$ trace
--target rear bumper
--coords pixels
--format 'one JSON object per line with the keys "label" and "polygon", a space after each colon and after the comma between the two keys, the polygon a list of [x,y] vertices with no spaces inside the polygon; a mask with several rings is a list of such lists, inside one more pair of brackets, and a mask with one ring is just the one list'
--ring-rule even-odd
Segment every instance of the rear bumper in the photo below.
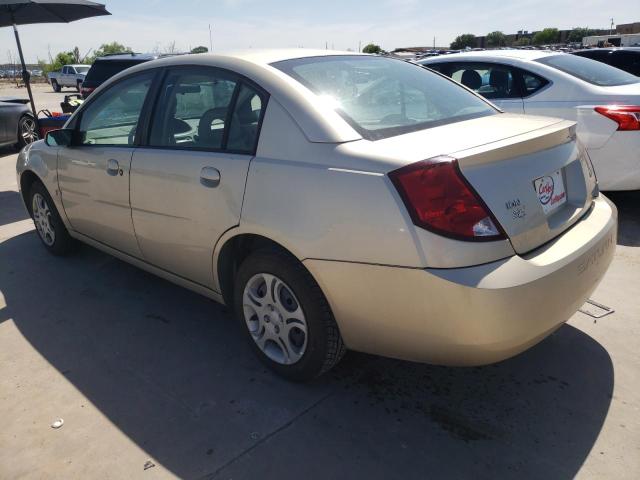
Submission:
{"label": "rear bumper", "polygon": [[590,295],[604,275],[613,257],[616,243],[617,213],[615,207],[601,195],[588,214],[560,237],[525,256],[518,256],[474,267],[449,269],[417,269],[308,259],[304,262],[322,288],[331,306],[345,343],[350,349],[391,357],[447,365],[478,365],[496,362],[514,355],[537,343],[568,320]]}

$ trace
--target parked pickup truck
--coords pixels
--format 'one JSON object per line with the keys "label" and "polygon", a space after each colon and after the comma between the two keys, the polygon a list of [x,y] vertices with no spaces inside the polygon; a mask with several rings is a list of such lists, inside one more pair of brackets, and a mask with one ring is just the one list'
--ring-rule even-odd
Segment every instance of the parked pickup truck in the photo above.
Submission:
{"label": "parked pickup truck", "polygon": [[64,65],[61,71],[48,73],[48,78],[55,92],[60,92],[63,87],[71,87],[76,88],[79,93],[80,91],[86,75],[91,65]]}

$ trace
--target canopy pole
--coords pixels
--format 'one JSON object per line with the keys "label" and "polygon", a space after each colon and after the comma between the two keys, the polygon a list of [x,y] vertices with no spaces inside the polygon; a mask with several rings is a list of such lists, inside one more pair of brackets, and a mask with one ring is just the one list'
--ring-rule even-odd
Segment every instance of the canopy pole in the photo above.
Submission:
{"label": "canopy pole", "polygon": [[15,22],[13,28],[17,44],[19,55],[21,61],[22,69],[22,74],[23,80],[27,89],[28,94],[33,114],[35,119],[36,125],[36,129],[38,132],[38,122],[37,113],[30,84],[30,75],[27,70],[24,58],[20,40],[18,31]]}

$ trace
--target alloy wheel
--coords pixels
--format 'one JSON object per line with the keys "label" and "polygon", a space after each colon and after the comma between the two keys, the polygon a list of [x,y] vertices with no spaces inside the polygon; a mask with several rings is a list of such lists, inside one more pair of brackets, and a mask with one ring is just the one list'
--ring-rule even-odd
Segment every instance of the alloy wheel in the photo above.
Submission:
{"label": "alloy wheel", "polygon": [[299,361],[304,354],[307,346],[307,322],[301,305],[290,287],[281,279],[274,275],[266,273],[259,273],[250,278],[245,287],[243,295],[243,309],[245,322],[252,337],[256,344],[265,355],[275,362],[284,365],[292,365]]}
{"label": "alloy wheel", "polygon": [[30,117],[26,117],[21,120],[20,126],[20,136],[22,140],[25,145],[32,143],[38,139],[38,136],[36,130],[36,123],[34,119]]}

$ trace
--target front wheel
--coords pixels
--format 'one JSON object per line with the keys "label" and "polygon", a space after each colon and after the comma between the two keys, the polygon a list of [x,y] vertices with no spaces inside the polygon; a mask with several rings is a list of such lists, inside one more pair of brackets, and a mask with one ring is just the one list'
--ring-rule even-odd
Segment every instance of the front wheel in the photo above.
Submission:
{"label": "front wheel", "polygon": [[28,115],[23,115],[20,119],[18,123],[18,133],[17,144],[19,149],[21,149],[25,146],[39,139],[35,120],[32,116]]}
{"label": "front wheel", "polygon": [[59,92],[61,91],[61,87],[56,80],[52,80],[51,83],[52,87],[54,91],[55,92]]}
{"label": "front wheel", "polygon": [[345,351],[345,347],[327,301],[320,288],[311,275],[299,261],[288,254],[277,250],[261,250],[250,254],[240,267],[236,279],[234,293],[234,309],[237,317],[241,322],[251,344],[260,359],[281,376],[294,381],[305,381],[310,380],[326,372],[339,362]]}
{"label": "front wheel", "polygon": [[64,255],[72,251],[75,246],[75,241],[69,234],[62,220],[59,215],[54,203],[43,184],[36,180],[31,187],[29,198],[29,209],[37,231],[40,238],[45,247],[54,255]]}
{"label": "front wheel", "polygon": [[77,92],[80,93],[82,89],[82,83],[83,83],[82,81],[78,81],[76,85]]}

